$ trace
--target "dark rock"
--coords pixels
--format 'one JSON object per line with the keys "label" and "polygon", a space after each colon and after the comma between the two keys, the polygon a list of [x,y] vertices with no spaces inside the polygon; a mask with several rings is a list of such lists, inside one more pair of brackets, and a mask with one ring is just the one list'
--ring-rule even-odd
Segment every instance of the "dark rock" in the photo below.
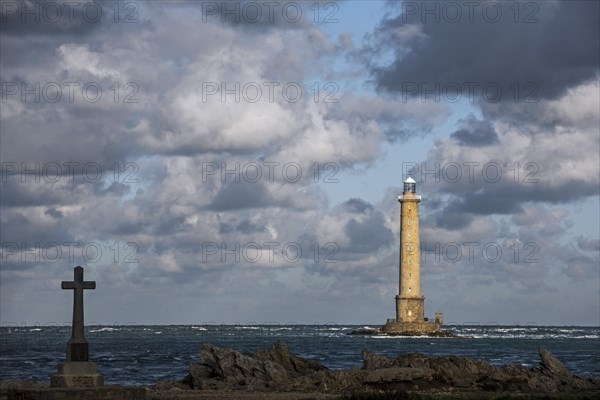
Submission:
{"label": "dark rock", "polygon": [[348,369],[350,370],[330,371],[320,371],[311,376],[304,378],[304,381],[309,381],[314,387],[318,387],[322,391],[336,393],[350,392],[360,390],[364,387],[364,383],[368,373],[368,371],[360,369]]}
{"label": "dark rock", "polygon": [[191,364],[189,370],[188,376],[184,380],[191,388],[196,390],[205,389],[203,386],[203,382],[206,382],[216,377],[211,368],[207,365]]}
{"label": "dark rock", "polygon": [[544,377],[536,377],[536,379],[544,381],[546,387],[555,387],[557,391],[583,390],[600,389],[600,381],[589,378],[583,378],[573,375],[563,363],[559,359],[546,349],[540,346],[538,350],[541,359],[540,366],[540,370]]}
{"label": "dark rock", "polygon": [[[419,353],[404,354],[392,361],[384,357],[375,355],[367,352],[363,352],[364,368],[375,373],[370,373],[365,383],[379,387],[384,383],[401,382],[412,382],[417,383],[420,389],[435,388],[444,388],[449,389],[460,388],[473,390],[539,392],[546,393],[563,391],[600,389],[600,381],[573,376],[567,368],[553,355],[549,351],[542,349],[539,354],[542,360],[540,368],[529,368],[518,365],[510,365],[497,368],[482,360],[474,360],[463,357],[449,356],[429,357]],[[433,371],[432,377],[427,372],[420,377],[415,371]]]}
{"label": "dark rock", "polygon": [[31,380],[0,380],[0,399],[5,399],[7,395],[11,391],[25,389],[35,389],[48,388],[50,384]]}
{"label": "dark rock", "polygon": [[416,368],[429,367],[430,357],[424,355],[420,353],[411,353],[405,354],[399,356],[393,361],[393,365],[401,367],[412,367]]}
{"label": "dark rock", "polygon": [[270,360],[263,361],[231,349],[224,349],[208,344],[203,344],[201,351],[201,357],[205,364],[216,379],[224,381],[227,383],[242,386],[264,386],[266,387],[287,381],[289,378],[288,374],[284,367]]}
{"label": "dark rock", "polygon": [[485,378],[490,378],[494,379],[497,374],[497,369],[484,361],[478,360],[473,360],[462,357],[450,356],[448,357],[434,357],[429,360],[429,367],[435,371],[435,378],[441,382],[446,383],[453,387],[470,387],[475,386],[481,380]]}
{"label": "dark rock", "polygon": [[49,383],[35,381],[31,380],[0,380],[0,390],[5,391],[11,389],[19,389],[40,388],[44,388],[49,387]]}
{"label": "dark rock", "polygon": [[258,350],[254,356],[257,359],[265,362],[270,361],[281,366],[293,375],[297,374],[304,375],[319,371],[326,370],[327,368],[318,362],[316,361],[306,359],[293,355],[283,341],[277,341],[272,347],[271,349]]}
{"label": "dark rock", "polygon": [[365,383],[380,383],[401,382],[417,380],[432,380],[435,372],[429,368],[392,367],[394,368],[387,368],[377,369],[369,372],[365,379]]}
{"label": "dark rock", "polygon": [[[540,348],[541,363],[539,368],[529,368],[518,365],[510,365],[497,368],[484,361],[454,356],[427,356],[419,353],[403,354],[392,360],[383,356],[363,351],[363,368],[338,371],[327,370],[322,364],[293,355],[284,343],[278,341],[271,348],[257,351],[254,355],[246,355],[231,349],[224,349],[205,343],[201,350],[202,365],[191,364],[188,376],[181,385],[195,389],[252,390],[315,391],[341,393],[365,390],[395,390],[448,391],[459,389],[471,391],[543,393],[578,391],[600,391],[600,381],[575,376],[553,355],[547,350]],[[173,389],[180,386],[173,384]]]}
{"label": "dark rock", "polygon": [[185,379],[184,381],[162,380],[164,381],[160,381],[151,387],[152,390],[158,390],[162,391],[173,390],[175,391],[180,390],[189,390],[192,388],[187,384],[185,383]]}
{"label": "dark rock", "polygon": [[308,379],[298,379],[327,369],[323,365],[315,361],[306,359],[293,355],[283,342],[278,341],[269,349],[259,350],[253,355],[246,355],[231,349],[224,349],[208,344],[203,344],[200,356],[204,363],[201,365],[191,364],[188,376],[186,380],[193,389],[218,389],[244,387],[259,389],[281,389],[293,387],[297,387],[299,382],[306,386],[319,387],[319,382],[313,382]]}
{"label": "dark rock", "polygon": [[540,366],[542,372],[560,377],[568,378],[572,378],[572,374],[560,360],[550,352],[541,346],[537,349],[541,359]]}
{"label": "dark rock", "polygon": [[385,368],[389,368],[392,364],[392,360],[384,356],[375,354],[365,350],[362,351],[363,365],[363,369],[368,370],[373,370]]}

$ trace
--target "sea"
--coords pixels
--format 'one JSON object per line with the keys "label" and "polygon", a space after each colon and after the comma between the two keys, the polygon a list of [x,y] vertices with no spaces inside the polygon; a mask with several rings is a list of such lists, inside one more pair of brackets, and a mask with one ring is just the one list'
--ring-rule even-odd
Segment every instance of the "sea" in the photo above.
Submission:
{"label": "sea", "polygon": [[[199,355],[201,344],[206,342],[248,353],[271,346],[277,340],[283,340],[295,355],[316,360],[333,370],[363,366],[360,352],[364,349],[393,358],[403,353],[418,352],[428,355],[454,355],[485,360],[493,365],[516,364],[532,367],[539,366],[538,346],[542,346],[554,353],[573,373],[600,379],[600,327],[554,326],[528,326],[472,325],[444,326],[463,338],[406,337],[369,335],[363,336],[348,335],[353,330],[378,326],[323,324],[302,325],[298,324],[226,324],[207,323],[194,325],[137,325],[133,324],[86,326],[86,336],[89,342],[91,360],[97,363],[100,372],[104,375],[106,384],[137,385],[150,386],[162,380],[182,380],[186,375],[190,364],[201,362]],[[66,344],[71,334],[71,326],[23,326],[4,324],[0,329],[0,379],[29,379],[47,382],[65,357]]]}

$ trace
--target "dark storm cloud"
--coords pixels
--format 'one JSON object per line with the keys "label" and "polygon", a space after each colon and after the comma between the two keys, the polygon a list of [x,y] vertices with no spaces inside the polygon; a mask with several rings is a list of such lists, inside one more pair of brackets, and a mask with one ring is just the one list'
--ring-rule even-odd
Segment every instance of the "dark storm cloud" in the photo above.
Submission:
{"label": "dark storm cloud", "polygon": [[29,248],[36,247],[36,243],[42,245],[55,242],[60,243],[68,242],[74,239],[73,234],[69,232],[69,227],[64,218],[58,219],[50,217],[42,220],[39,216],[32,212],[23,211],[23,212],[10,209],[3,209],[0,220],[2,228],[1,229],[2,243],[13,243],[24,244],[24,248]]}
{"label": "dark storm cloud", "polygon": [[127,235],[131,235],[136,234],[142,232],[144,225],[144,221],[139,220],[137,221],[120,221],[116,223],[109,233],[126,236]]}
{"label": "dark storm cloud", "polygon": [[364,213],[373,210],[373,206],[368,202],[362,199],[358,198],[351,198],[342,204],[342,207],[347,211],[353,213]]}
{"label": "dark storm cloud", "polygon": [[[50,174],[58,172],[62,180],[74,175],[86,175],[86,169],[92,179],[97,171],[105,176],[113,173],[115,163],[121,168],[128,161],[128,155],[136,152],[137,146],[133,138],[125,133],[125,128],[113,121],[125,117],[132,111],[126,107],[116,108],[110,111],[82,107],[74,103],[60,108],[60,113],[47,104],[43,105],[36,118],[28,118],[25,123],[18,116],[2,119],[2,140],[11,143],[10,152],[2,147],[2,167],[16,165],[19,172],[24,164],[26,169],[33,169],[37,163],[43,175],[44,169]],[[31,146],[34,140],[39,146]],[[60,169],[55,168],[56,163]]]}
{"label": "dark storm cloud", "polygon": [[360,198],[352,198],[337,206],[333,211],[333,215],[337,215],[342,223],[340,226],[349,240],[347,245],[340,245],[340,259],[351,259],[353,253],[370,253],[390,244],[394,240],[394,235],[386,225],[384,214],[370,203]]}
{"label": "dark storm cloud", "polygon": [[116,5],[120,4],[122,11],[125,3],[112,2],[84,1],[85,2],[63,1],[25,0],[8,0],[0,2],[0,34],[5,35],[32,36],[37,35],[83,36],[93,33],[102,22],[115,16]]}
{"label": "dark storm cloud", "polygon": [[15,207],[38,206],[47,205],[66,204],[72,202],[67,191],[53,190],[52,184],[44,184],[40,182],[36,183],[34,175],[24,175],[25,179],[30,179],[29,183],[20,182],[18,178],[8,179],[4,182],[0,183],[0,205],[3,207]]}
{"label": "dark storm cloud", "polygon": [[463,120],[459,120],[460,128],[449,136],[453,138],[461,145],[475,147],[484,146],[497,143],[498,141],[498,135],[489,121],[481,121],[476,119],[473,115],[468,115],[470,116]]}
{"label": "dark storm cloud", "polygon": [[373,212],[365,221],[358,221],[355,219],[348,221],[345,227],[346,234],[350,239],[350,244],[347,249],[352,252],[365,253],[373,252],[382,247],[390,244],[394,238],[393,234],[385,225],[385,221],[381,212]]}
{"label": "dark storm cloud", "polygon": [[244,220],[237,226],[237,230],[245,234],[248,234],[258,232],[263,232],[266,230],[265,226],[262,226],[255,224],[248,220]]}
{"label": "dark storm cloud", "polygon": [[[26,165],[29,170],[15,172],[13,169],[3,171],[3,182],[0,182],[0,206],[4,208],[19,207],[52,206],[72,205],[85,200],[91,195],[100,198],[106,196],[115,196],[122,197],[129,193],[130,189],[128,185],[118,182],[107,183],[102,181],[102,175],[96,173],[100,169],[96,169],[89,176],[66,173],[57,175],[45,174],[42,168],[34,168],[34,164]],[[47,213],[57,219],[63,216],[55,207],[50,207]],[[109,166],[105,166],[104,172],[108,171]],[[102,168],[99,164],[94,167]]]}
{"label": "dark storm cloud", "polygon": [[[445,5],[443,1],[411,1],[401,7],[406,13],[382,21],[367,52],[368,57],[374,58],[379,55],[386,61],[385,53],[393,53],[392,60],[378,65],[373,62],[370,68],[379,89],[392,92],[421,92],[422,85],[429,90],[439,84],[441,88],[451,83],[475,82],[480,86],[474,93],[478,98],[484,84],[498,83],[504,93],[499,101],[512,101],[514,97],[514,83],[520,84],[520,97],[525,96],[524,85],[531,82],[535,85],[527,91],[535,91],[535,99],[556,98],[568,88],[597,77],[600,47],[598,31],[600,26],[600,3],[595,1],[479,2],[470,22],[468,9],[463,10],[462,17],[455,22],[443,12]],[[488,22],[482,13],[489,3],[501,8],[502,15],[497,22]],[[517,6],[521,12],[515,24],[513,12]],[[530,17],[531,23],[523,22],[526,15]],[[422,10],[435,10],[428,14],[422,14]],[[418,85],[409,88],[409,83]]]}
{"label": "dark storm cloud", "polygon": [[509,182],[501,182],[467,190],[466,186],[454,187],[450,185],[446,188],[458,197],[447,204],[437,220],[440,225],[450,228],[459,228],[461,224],[459,216],[463,213],[469,213],[477,215],[498,214],[510,214],[520,212],[524,204],[532,202],[544,202],[552,204],[564,204],[584,196],[595,195],[595,188],[587,182],[573,181],[568,184],[570,189],[566,191],[564,186],[555,187],[541,184],[519,185]]}
{"label": "dark storm cloud", "polygon": [[243,234],[250,234],[254,233],[265,232],[266,230],[266,226],[256,224],[249,220],[242,220],[237,226],[233,224],[229,223],[219,223],[219,233],[224,234],[239,232]]}
{"label": "dark storm cloud", "polygon": [[45,215],[49,215],[56,219],[64,218],[63,217],[63,213],[59,211],[54,208],[49,208],[51,209],[46,210]]}
{"label": "dark storm cloud", "polygon": [[286,204],[278,201],[269,196],[265,185],[261,182],[254,183],[243,180],[238,183],[232,182],[223,186],[214,198],[209,208],[216,211],[222,211],[255,208],[266,208],[272,206],[286,206]]}
{"label": "dark storm cloud", "polygon": [[458,212],[466,212],[483,215],[488,214],[509,214],[517,212],[521,210],[521,206],[516,200],[513,194],[503,192],[503,190],[490,190],[478,193],[469,193],[464,196],[462,200],[451,203],[448,207]]}
{"label": "dark storm cloud", "polygon": [[450,230],[457,230],[462,229],[466,227],[472,222],[473,218],[470,214],[463,211],[457,211],[458,209],[456,202],[451,202],[441,211],[434,214],[435,218],[436,226],[444,228]]}
{"label": "dark storm cloud", "polygon": [[219,226],[219,233],[222,234],[226,234],[231,233],[235,231],[235,227],[231,224],[227,223],[220,223]]}

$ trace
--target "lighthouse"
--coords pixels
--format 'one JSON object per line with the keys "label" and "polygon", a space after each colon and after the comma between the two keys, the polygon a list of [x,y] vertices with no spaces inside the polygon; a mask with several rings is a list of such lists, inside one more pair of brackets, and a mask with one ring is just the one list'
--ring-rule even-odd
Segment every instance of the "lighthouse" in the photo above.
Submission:
{"label": "lighthouse", "polygon": [[400,204],[400,258],[399,262],[400,272],[399,293],[396,297],[396,321],[409,323],[424,321],[424,297],[421,293],[420,264],[419,214],[419,203],[422,197],[416,194],[416,182],[409,176],[404,182],[403,194],[397,198]]}
{"label": "lighthouse", "polygon": [[436,313],[434,323],[424,317],[424,303],[425,299],[421,291],[421,263],[419,225],[419,204],[421,200],[421,196],[417,194],[416,181],[409,176],[403,183],[403,194],[397,197],[400,204],[400,235],[399,268],[399,289],[396,298],[396,319],[391,319],[382,327],[382,331],[389,334],[419,335],[434,334],[440,331],[444,315],[440,312]]}

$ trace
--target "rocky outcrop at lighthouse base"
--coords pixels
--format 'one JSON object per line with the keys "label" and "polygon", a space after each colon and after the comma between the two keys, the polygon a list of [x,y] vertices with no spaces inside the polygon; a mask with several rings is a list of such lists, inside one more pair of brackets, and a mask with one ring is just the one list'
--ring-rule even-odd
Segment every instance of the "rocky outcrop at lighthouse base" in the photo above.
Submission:
{"label": "rocky outcrop at lighthouse base", "polygon": [[434,337],[457,338],[470,338],[465,336],[459,336],[448,330],[439,329],[439,327],[435,327],[434,323],[429,323],[428,329],[423,329],[423,326],[418,323],[397,323],[394,325],[388,323],[380,329],[366,328],[360,328],[347,333],[350,335],[371,335],[394,336],[425,336]]}

